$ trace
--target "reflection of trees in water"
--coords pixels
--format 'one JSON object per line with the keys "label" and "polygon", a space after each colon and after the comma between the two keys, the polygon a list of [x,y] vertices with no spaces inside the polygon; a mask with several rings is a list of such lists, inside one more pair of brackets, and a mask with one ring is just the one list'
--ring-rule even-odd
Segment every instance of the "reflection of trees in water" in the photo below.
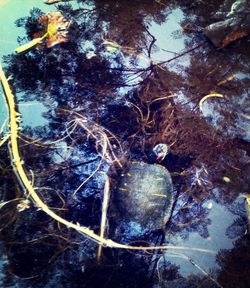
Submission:
{"label": "reflection of trees in water", "polygon": [[[225,135],[233,138],[237,136],[244,139],[247,138],[246,118],[243,118],[249,113],[248,109],[249,87],[249,57],[250,50],[247,44],[247,37],[236,41],[224,49],[217,50],[211,45],[203,45],[200,49],[196,49],[192,54],[190,59],[191,65],[186,70],[185,96],[189,99],[193,99],[195,103],[203,96],[215,91],[224,95],[225,100],[215,104],[214,103],[210,121],[212,124],[216,119],[217,123],[216,128],[221,131]],[[214,1],[207,3],[200,3],[191,9],[187,3],[191,1],[180,1],[180,4],[184,11],[185,15],[182,25],[186,24],[188,19],[188,23],[192,23],[198,25],[202,28],[216,21],[215,12],[224,1]],[[187,47],[191,46],[200,41],[201,41],[200,33],[190,33],[185,41]],[[188,17],[193,15],[194,9],[199,17],[195,22]],[[226,1],[229,8],[234,1]],[[203,6],[207,6],[205,10]]]}
{"label": "reflection of trees in water", "polygon": [[226,234],[230,239],[236,239],[247,233],[248,228],[247,227],[248,220],[247,219],[247,214],[245,202],[245,198],[241,195],[238,199],[239,200],[231,204],[226,204],[227,209],[236,216],[237,216],[231,225],[227,227]]}
{"label": "reflection of trees in water", "polygon": [[219,253],[217,257],[217,261],[221,268],[221,270],[219,273],[218,279],[223,286],[230,287],[248,287],[250,283],[249,266],[249,259],[250,255],[249,244],[249,236],[245,235],[239,239],[235,243],[235,247],[230,250],[223,250]]}
{"label": "reflection of trees in water", "polygon": [[180,236],[184,239],[188,238],[189,233],[193,232],[197,232],[201,237],[207,238],[209,235],[207,227],[212,221],[207,217],[209,213],[209,209],[202,207],[202,202],[200,201],[196,202],[192,197],[189,197],[183,205],[178,205],[176,209],[179,212],[176,212],[171,220],[171,230],[170,230],[173,234],[178,232]]}
{"label": "reflection of trees in water", "polygon": [[131,3],[127,1],[95,0],[96,10],[97,8],[97,14],[100,20],[104,21],[109,23],[109,29],[106,37],[118,42],[122,45],[132,46],[133,48],[137,48],[140,52],[147,43],[146,34],[145,35],[147,24],[153,20],[157,23],[161,23],[165,21],[167,16],[169,12],[165,10],[165,6],[160,5],[156,1],[152,1],[148,0],[141,2],[143,1],[136,0]]}
{"label": "reflection of trees in water", "polygon": [[[225,136],[225,128],[228,124],[235,125],[235,113],[227,113],[235,107],[238,95],[244,94],[249,80],[233,80],[221,85],[217,84],[238,71],[249,72],[249,67],[234,63],[248,63],[246,58],[248,50],[243,51],[237,44],[225,51],[216,51],[207,43],[190,53],[190,66],[179,73],[170,71],[167,65],[157,66],[152,64],[144,69],[127,67],[120,53],[112,55],[105,54],[102,37],[135,49],[136,53],[143,50],[149,52],[152,39],[147,33],[147,25],[152,19],[158,23],[165,22],[169,10],[155,1],[134,1],[132,6],[126,1],[95,1],[96,7],[87,11],[81,8],[74,11],[70,5],[58,5],[59,9],[73,22],[70,32],[70,42],[48,49],[36,49],[21,55],[10,55],[4,58],[8,68],[8,74],[13,76],[12,84],[16,92],[24,93],[23,101],[38,100],[48,107],[45,117],[49,120],[48,126],[34,129],[25,127],[23,139],[20,140],[21,150],[28,173],[35,176],[34,180],[41,196],[59,214],[68,219],[91,227],[98,232],[101,206],[100,192],[103,187],[103,178],[97,173],[73,199],[72,194],[79,185],[96,167],[99,160],[94,143],[78,126],[65,138],[65,129],[72,119],[72,114],[61,111],[74,110],[90,118],[116,134],[127,150],[127,158],[147,160],[149,152],[155,144],[162,142],[171,145],[172,155],[162,163],[172,172],[182,173],[174,178],[179,197],[174,214],[168,226],[170,233],[178,233],[185,239],[190,232],[196,231],[204,238],[208,237],[208,209],[201,206],[207,199],[214,197],[214,187],[220,188],[220,195],[216,200],[229,206],[239,193],[247,191],[247,180],[248,174],[246,156],[243,151],[237,148],[238,140]],[[94,245],[65,228],[59,226],[34,208],[16,214],[14,204],[12,211],[3,210],[3,221],[16,220],[2,232],[9,243],[10,270],[22,277],[40,276],[29,281],[37,284],[37,279],[47,279],[41,272],[47,273],[49,263],[54,263],[67,273],[60,279],[69,283],[84,282],[83,287],[103,287],[118,286],[138,287],[139,283],[146,287],[151,287],[151,282],[147,278],[147,266],[153,257],[139,256],[118,251],[107,251],[104,255],[107,266],[96,266],[96,262],[87,263],[86,259],[95,257]],[[219,93],[226,94],[226,101],[221,101],[222,105],[214,104],[225,116],[216,130],[200,114],[196,107],[192,109],[175,98],[178,93],[183,93],[188,101],[197,105],[200,99],[214,90]],[[207,22],[207,8],[213,10],[215,3],[209,3],[192,6],[190,1],[181,1],[186,15],[185,22],[194,11],[199,14],[199,26]],[[30,18],[21,20],[17,23],[26,28],[28,37],[41,28],[35,23],[42,13],[34,9]],[[177,268],[171,266],[161,275],[168,280],[179,278]],[[87,60],[86,53],[89,49],[83,45],[88,40],[92,40],[97,56]],[[130,85],[127,72],[131,75],[139,75],[144,79],[137,85]],[[195,46],[202,38],[190,36],[185,44],[188,49]],[[188,285],[202,284],[204,279],[194,276],[182,287],[193,287]],[[240,225],[228,228],[229,236],[241,234]],[[118,100],[119,92],[118,88],[129,88],[128,92]],[[45,141],[58,141],[58,145],[45,145]],[[222,182],[224,175],[231,179],[229,183]],[[6,180],[1,180],[8,187],[12,185]],[[42,139],[36,143],[32,143],[32,138]],[[14,177],[9,169],[7,179]],[[223,270],[220,275],[222,283],[225,276]],[[104,29],[104,20],[108,23],[108,28]],[[21,191],[17,190],[17,197],[21,196]],[[57,140],[64,137],[62,143]],[[77,283],[70,287],[79,287]],[[104,164],[102,172],[106,172]],[[29,260],[24,255],[30,255]]]}
{"label": "reflection of trees in water", "polygon": [[193,288],[198,287],[211,288],[215,288],[219,287],[220,284],[215,283],[209,276],[206,276],[191,274],[187,277],[184,277],[179,274],[179,266],[174,265],[167,261],[166,261],[162,269],[162,271],[158,270],[159,283],[161,288],[172,288],[176,287],[183,288]]}

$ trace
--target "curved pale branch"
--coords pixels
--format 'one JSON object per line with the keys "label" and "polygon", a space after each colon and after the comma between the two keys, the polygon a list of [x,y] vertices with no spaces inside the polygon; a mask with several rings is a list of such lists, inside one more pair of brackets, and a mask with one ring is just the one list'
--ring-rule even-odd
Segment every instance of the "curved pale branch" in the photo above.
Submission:
{"label": "curved pale branch", "polygon": [[73,223],[63,218],[52,211],[42,200],[36,192],[24,169],[23,162],[20,156],[18,141],[19,121],[20,113],[17,112],[17,108],[15,102],[14,96],[11,90],[7,79],[0,64],[0,76],[9,110],[9,118],[10,140],[10,147],[13,169],[15,172],[23,187],[36,206],[45,213],[56,221],[64,225],[69,228],[73,229],[82,234],[86,237],[99,244],[106,247],[115,248],[134,250],[160,250],[165,249],[184,250],[202,252],[208,253],[215,254],[215,252],[210,250],[199,248],[192,247],[174,246],[169,245],[159,246],[130,246],[125,244],[121,244],[109,239],[104,238],[104,237],[97,234],[92,230],[86,227],[82,226],[78,223]]}
{"label": "curved pale branch", "polygon": [[220,98],[224,98],[225,97],[221,94],[217,93],[212,93],[210,94],[209,94],[203,97],[199,102],[199,107],[202,112],[203,110],[203,105],[204,101],[205,101],[210,98],[216,97]]}

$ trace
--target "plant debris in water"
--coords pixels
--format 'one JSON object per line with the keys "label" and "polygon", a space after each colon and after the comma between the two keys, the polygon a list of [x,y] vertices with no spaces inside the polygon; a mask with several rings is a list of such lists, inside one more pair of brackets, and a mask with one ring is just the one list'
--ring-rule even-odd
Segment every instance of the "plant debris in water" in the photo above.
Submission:
{"label": "plant debris in water", "polygon": [[[20,33],[18,54],[11,51],[3,57],[4,66],[1,78],[5,94],[9,102],[10,115],[0,123],[1,182],[0,191],[1,287],[230,287],[248,287],[250,282],[248,270],[249,257],[249,158],[250,152],[249,139],[249,61],[250,49],[248,32],[243,35],[237,28],[248,1],[148,1],[79,0],[65,1],[41,1],[40,9],[30,6],[30,14],[17,16],[16,25],[25,28],[25,36]],[[158,182],[155,167],[166,172],[166,187]],[[220,39],[215,41],[213,26],[220,20]],[[226,22],[233,18],[237,23],[230,32]],[[169,147],[163,157],[159,157],[159,147]],[[39,103],[42,111],[36,114],[34,103]],[[131,163],[141,163],[139,173]],[[151,191],[158,199],[151,202],[149,198]],[[8,2],[1,7],[11,13]],[[15,42],[15,38],[10,31],[8,41]],[[217,50],[210,40],[221,49]]]}

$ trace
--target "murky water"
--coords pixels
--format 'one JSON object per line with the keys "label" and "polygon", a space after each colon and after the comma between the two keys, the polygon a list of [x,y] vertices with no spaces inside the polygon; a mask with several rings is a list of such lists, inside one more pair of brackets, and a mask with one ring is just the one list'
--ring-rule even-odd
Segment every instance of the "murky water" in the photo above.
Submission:
{"label": "murky water", "polygon": [[[42,1],[0,0],[1,63],[14,93],[21,118],[18,144],[26,173],[39,196],[56,213],[70,222],[87,227],[99,234],[102,215],[103,192],[108,175],[111,183],[109,204],[115,205],[114,194],[121,170],[131,161],[141,161],[152,164],[157,162],[152,151],[155,144],[164,143],[170,146],[171,153],[160,163],[171,172],[174,188],[175,202],[171,216],[164,229],[143,233],[136,223],[117,232],[117,213],[115,209],[108,209],[105,237],[130,245],[150,246],[169,245],[176,248],[147,251],[132,251],[119,249],[103,248],[101,258],[97,260],[98,245],[90,239],[56,222],[34,204],[18,181],[12,167],[8,140],[1,145],[0,208],[1,242],[0,287],[243,287],[249,287],[249,233],[245,195],[249,192],[250,134],[249,121],[250,53],[249,36],[234,41],[223,49],[216,48],[203,33],[203,28],[217,21],[215,13],[224,1],[151,1],[72,0],[46,6]],[[45,29],[41,16],[53,11],[61,13],[70,24],[64,43],[48,47],[55,39],[51,35],[38,45],[22,53],[14,53],[17,47],[41,36]],[[1,140],[8,135],[8,111],[4,97],[0,97],[0,114]],[[220,95],[203,101],[203,97],[212,94]],[[225,1],[225,7],[230,7],[233,1]],[[25,206],[24,197],[28,197],[30,202]]]}

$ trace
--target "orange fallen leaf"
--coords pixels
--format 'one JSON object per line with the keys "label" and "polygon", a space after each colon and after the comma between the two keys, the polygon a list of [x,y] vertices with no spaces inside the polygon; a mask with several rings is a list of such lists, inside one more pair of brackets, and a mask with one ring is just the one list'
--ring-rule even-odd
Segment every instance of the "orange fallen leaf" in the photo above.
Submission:
{"label": "orange fallen leaf", "polygon": [[68,29],[71,23],[72,22],[68,20],[59,12],[51,12],[46,15],[41,16],[38,20],[38,23],[44,25],[44,30],[38,32],[33,34],[33,40],[21,46],[16,49],[16,52],[19,53],[26,51],[36,46],[40,48],[44,46],[40,44],[45,40],[45,45],[46,45],[48,49],[58,44],[63,43],[68,41]]}

